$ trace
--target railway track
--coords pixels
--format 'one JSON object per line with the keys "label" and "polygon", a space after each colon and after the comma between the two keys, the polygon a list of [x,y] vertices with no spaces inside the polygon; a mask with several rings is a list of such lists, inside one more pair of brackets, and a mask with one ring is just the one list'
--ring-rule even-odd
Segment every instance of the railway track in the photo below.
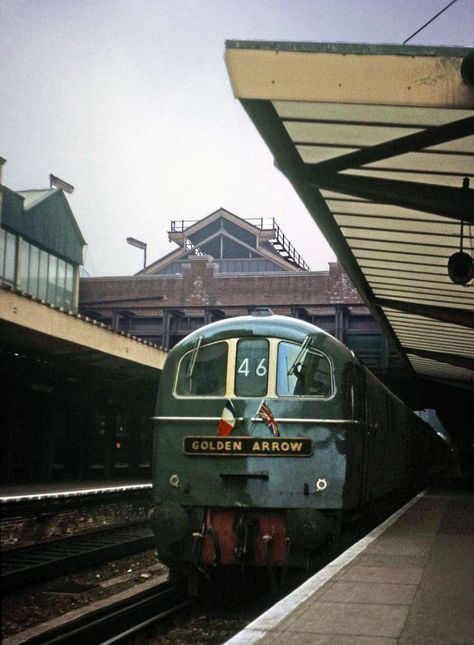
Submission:
{"label": "railway track", "polygon": [[[133,595],[133,596],[84,614],[77,618],[46,630],[36,635],[27,636],[21,642],[33,645],[53,643],[80,643],[105,644],[118,642],[147,627],[153,623],[157,623],[165,620],[189,606],[192,601],[185,595],[183,590],[172,583],[167,582]],[[20,642],[13,638],[11,642]]]}
{"label": "railway track", "polygon": [[75,571],[83,567],[100,563],[108,559],[116,558],[135,553],[154,546],[154,537],[148,522],[142,521],[111,528],[98,530],[70,537],[66,537],[48,541],[32,546],[8,550],[2,553],[1,572],[1,582],[4,592],[13,590],[40,582],[50,578]]}

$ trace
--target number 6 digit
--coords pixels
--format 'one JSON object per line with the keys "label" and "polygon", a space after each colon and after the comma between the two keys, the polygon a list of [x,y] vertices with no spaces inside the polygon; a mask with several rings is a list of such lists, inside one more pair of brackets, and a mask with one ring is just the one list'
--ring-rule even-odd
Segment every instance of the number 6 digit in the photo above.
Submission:
{"label": "number 6 digit", "polygon": [[265,362],[265,358],[262,358],[256,369],[256,374],[261,377],[266,375],[267,371],[267,370],[264,364]]}

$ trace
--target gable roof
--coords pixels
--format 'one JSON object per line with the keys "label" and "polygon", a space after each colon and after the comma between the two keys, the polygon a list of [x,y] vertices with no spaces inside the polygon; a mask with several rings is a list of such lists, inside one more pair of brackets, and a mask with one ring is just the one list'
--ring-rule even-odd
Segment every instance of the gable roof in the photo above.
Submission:
{"label": "gable roof", "polygon": [[58,188],[34,190],[13,191],[4,186],[0,186],[6,197],[2,209],[2,224],[19,235],[43,248],[78,264],[82,264],[82,251],[85,241],[75,219],[69,204],[63,192]]}
{"label": "gable roof", "polygon": [[[281,267],[282,271],[308,270],[308,266],[282,233],[274,219],[257,218],[253,220],[245,220],[221,207],[201,220],[197,221],[184,220],[171,222],[171,228],[168,239],[181,246],[142,270],[138,274],[151,274],[159,272],[171,264],[192,255],[207,255],[214,259],[243,258],[253,257],[268,260]],[[230,245],[232,249],[232,255],[228,255]],[[227,248],[227,255],[223,247],[223,243]],[[242,256],[237,255],[241,248]]]}

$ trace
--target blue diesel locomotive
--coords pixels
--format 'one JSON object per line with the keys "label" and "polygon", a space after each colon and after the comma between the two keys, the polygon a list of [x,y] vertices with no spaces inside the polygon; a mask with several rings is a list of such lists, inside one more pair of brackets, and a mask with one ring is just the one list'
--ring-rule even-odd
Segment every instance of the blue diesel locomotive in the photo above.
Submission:
{"label": "blue diesel locomotive", "polygon": [[269,310],[208,324],[189,335],[171,350],[161,377],[154,424],[153,475],[154,506],[153,521],[159,556],[173,571],[202,570],[221,566],[303,567],[309,556],[336,536],[342,514],[358,511],[374,500],[404,487],[420,488],[443,468],[448,450],[447,443],[391,393],[343,344],[314,325],[292,318],[273,315]]}

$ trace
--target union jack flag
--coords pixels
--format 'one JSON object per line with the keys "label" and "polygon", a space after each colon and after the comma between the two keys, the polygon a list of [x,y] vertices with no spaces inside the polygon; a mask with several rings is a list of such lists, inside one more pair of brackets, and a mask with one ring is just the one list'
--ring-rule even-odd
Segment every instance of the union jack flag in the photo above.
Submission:
{"label": "union jack flag", "polygon": [[264,399],[261,403],[257,412],[257,416],[261,418],[264,422],[271,430],[274,436],[279,437],[280,435],[278,425],[265,400]]}

